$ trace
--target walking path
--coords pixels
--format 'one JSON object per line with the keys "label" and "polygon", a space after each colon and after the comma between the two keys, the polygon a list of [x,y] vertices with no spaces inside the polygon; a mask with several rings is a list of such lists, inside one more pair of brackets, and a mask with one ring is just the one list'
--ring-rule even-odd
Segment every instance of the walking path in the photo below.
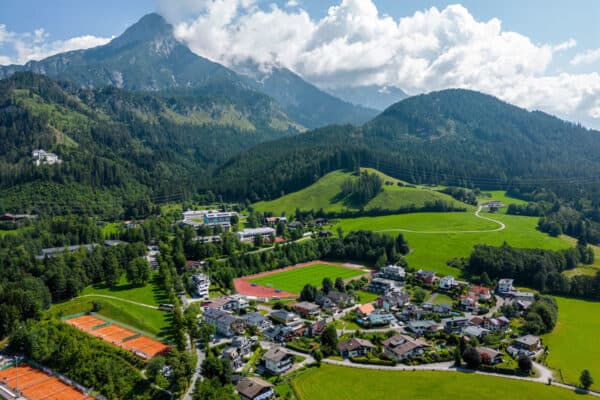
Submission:
{"label": "walking path", "polygon": [[120,301],[140,306],[157,310],[159,310],[159,307],[143,303],[137,302],[122,298],[113,296],[97,294],[90,294],[86,295],[82,295],[75,298],[73,300],[78,298],[91,297],[97,297],[111,299]]}
{"label": "walking path", "polygon": [[456,230],[434,231],[415,230],[400,228],[396,228],[380,230],[375,232],[405,232],[409,233],[432,234],[458,234],[467,233],[465,234],[474,233],[489,233],[501,231],[505,229],[506,225],[502,222],[498,220],[487,217],[481,216],[480,213],[482,210],[482,206],[480,206],[475,213],[475,217],[481,219],[495,223],[499,225],[498,228],[493,229],[481,230]]}
{"label": "walking path", "polygon": [[197,357],[197,361],[195,369],[191,379],[189,387],[183,398],[185,400],[193,400],[193,393],[195,389],[198,379],[203,380],[203,376],[201,374],[201,366],[206,356],[206,354],[200,347],[199,341],[194,344],[196,352]]}

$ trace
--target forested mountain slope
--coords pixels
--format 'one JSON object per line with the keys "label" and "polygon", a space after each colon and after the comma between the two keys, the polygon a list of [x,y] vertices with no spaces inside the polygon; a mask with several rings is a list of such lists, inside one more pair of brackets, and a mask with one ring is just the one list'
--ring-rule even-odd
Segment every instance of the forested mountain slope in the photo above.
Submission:
{"label": "forested mountain slope", "polygon": [[488,95],[466,90],[447,90],[406,99],[388,108],[380,115],[362,127],[332,126],[297,137],[287,138],[260,145],[232,159],[218,171],[215,186],[229,196],[253,200],[274,198],[310,185],[326,173],[336,169],[363,166],[376,168],[395,177],[415,183],[440,183],[458,186],[509,187],[528,185],[547,186],[560,191],[566,196],[574,195],[583,190],[594,190],[588,184],[597,181],[596,176],[600,176],[600,133],[559,119],[541,112],[530,112],[508,104]]}

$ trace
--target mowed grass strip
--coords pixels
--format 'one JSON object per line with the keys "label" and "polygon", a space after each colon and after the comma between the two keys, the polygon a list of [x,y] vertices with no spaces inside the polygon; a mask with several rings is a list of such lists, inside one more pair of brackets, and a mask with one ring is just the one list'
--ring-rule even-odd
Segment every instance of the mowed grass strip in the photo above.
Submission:
{"label": "mowed grass strip", "polygon": [[597,315],[600,311],[600,302],[590,301],[560,297],[555,297],[559,308],[557,325],[551,333],[543,337],[543,343],[549,347],[549,354],[547,360],[548,365],[555,370],[561,370],[566,382],[573,384],[578,384],[582,369],[589,369],[595,381],[593,389],[600,390],[600,348],[597,344],[596,339],[600,329],[600,319]]}
{"label": "mowed grass strip", "polygon": [[525,400],[564,400],[582,398],[572,391],[531,382],[481,375],[451,372],[415,371],[384,371],[334,366],[325,364],[318,368],[314,368],[291,382],[301,400],[353,400],[408,399],[425,400],[432,399],[495,400],[502,398]]}
{"label": "mowed grass strip", "polygon": [[[498,224],[475,217],[474,213],[419,213],[372,217],[364,217],[348,219],[341,219],[339,223],[345,231],[360,230],[383,231],[387,234],[394,235],[402,233],[409,243],[411,251],[407,258],[410,266],[417,269],[421,268],[433,270],[443,275],[460,275],[460,271],[447,265],[448,260],[458,257],[468,257],[476,244],[485,244],[498,246],[506,242],[514,247],[523,248],[538,248],[556,250],[572,247],[571,243],[561,238],[555,238],[537,230],[538,218],[500,214],[482,213],[481,215],[503,222],[506,226],[505,230],[492,232],[463,233],[463,231],[477,230],[481,231],[497,229]],[[456,233],[422,233],[393,231],[398,228],[419,231],[456,231]]]}
{"label": "mowed grass strip", "polygon": [[119,284],[112,288],[107,287],[103,284],[91,285],[85,288],[81,294],[84,295],[103,295],[121,298],[145,304],[156,306],[168,302],[168,297],[164,289],[160,283],[158,273],[153,272],[150,280],[145,286],[135,286],[128,283],[124,275],[120,278]]}
{"label": "mowed grass strip", "polygon": [[110,299],[92,296],[88,297],[77,298],[63,303],[54,304],[49,311],[50,315],[60,317],[91,311],[93,302],[97,302],[100,306],[99,314],[117,322],[119,322],[141,331],[146,332],[160,338],[168,338],[171,334],[171,325],[172,315],[166,312],[125,302],[115,299]]}
{"label": "mowed grass strip", "polygon": [[324,278],[329,278],[333,281],[339,277],[344,279],[348,279],[363,275],[366,272],[356,269],[347,268],[331,264],[315,264],[295,269],[284,271],[256,278],[250,279],[249,282],[293,293],[300,293],[306,284],[310,284],[316,287],[320,287]]}

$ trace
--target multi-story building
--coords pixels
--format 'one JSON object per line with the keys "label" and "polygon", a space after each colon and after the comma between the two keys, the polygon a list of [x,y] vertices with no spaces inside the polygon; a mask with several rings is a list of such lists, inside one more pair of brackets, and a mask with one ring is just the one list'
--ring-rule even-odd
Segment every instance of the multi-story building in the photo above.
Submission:
{"label": "multi-story building", "polygon": [[194,291],[196,295],[200,298],[208,298],[209,296],[210,279],[209,276],[203,273],[198,273],[191,276],[191,280],[194,287]]}

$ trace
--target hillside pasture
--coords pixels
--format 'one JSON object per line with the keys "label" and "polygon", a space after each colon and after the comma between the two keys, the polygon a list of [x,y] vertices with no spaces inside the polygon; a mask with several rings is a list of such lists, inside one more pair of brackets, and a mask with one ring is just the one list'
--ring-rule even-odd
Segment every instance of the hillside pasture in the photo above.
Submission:
{"label": "hillside pasture", "polygon": [[335,399],[342,400],[417,399],[421,400],[459,398],[463,400],[497,400],[500,393],[503,398],[526,400],[561,400],[576,399],[580,397],[573,391],[530,382],[482,375],[442,371],[386,371],[335,366],[325,364],[318,368],[313,368],[292,381],[292,385],[300,400],[324,400]]}
{"label": "hillside pasture", "polygon": [[107,287],[103,284],[91,285],[85,288],[81,294],[84,295],[100,295],[111,296],[155,306],[168,302],[168,296],[163,287],[160,285],[158,273],[153,273],[149,283],[143,286],[137,286],[131,285],[126,281],[125,276],[121,277],[119,284],[112,288]]}
{"label": "hillside pasture", "polygon": [[[326,212],[358,211],[360,209],[353,204],[349,204],[342,194],[342,184],[348,179],[357,180],[357,176],[350,172],[339,170],[325,175],[313,184],[299,191],[285,195],[275,200],[258,202],[253,205],[255,210],[261,212],[272,212],[277,215],[282,214],[293,215],[297,209],[304,210],[313,210],[317,211],[321,209]],[[396,210],[411,206],[422,208],[428,202],[442,200],[457,207],[472,209],[473,207],[460,202],[447,195],[422,186],[408,186],[403,182],[372,169],[361,169],[371,173],[375,173],[382,177],[383,181],[391,184],[383,184],[382,191],[364,206],[365,211],[376,209],[389,210]]]}

